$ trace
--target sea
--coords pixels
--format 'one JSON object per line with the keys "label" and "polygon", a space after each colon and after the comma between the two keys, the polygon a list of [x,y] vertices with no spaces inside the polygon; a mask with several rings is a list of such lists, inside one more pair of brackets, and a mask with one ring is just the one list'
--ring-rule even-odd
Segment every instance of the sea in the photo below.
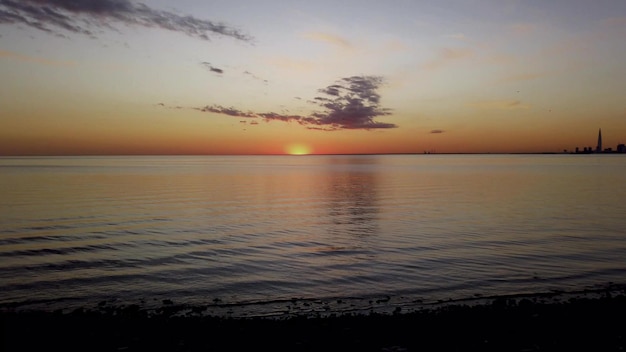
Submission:
{"label": "sea", "polygon": [[430,304],[493,297],[558,292],[578,292],[626,282],[626,154],[421,154],[417,155],[133,156],[0,157],[0,310],[68,310],[131,306],[147,310],[177,307],[219,316],[266,316],[411,311]]}

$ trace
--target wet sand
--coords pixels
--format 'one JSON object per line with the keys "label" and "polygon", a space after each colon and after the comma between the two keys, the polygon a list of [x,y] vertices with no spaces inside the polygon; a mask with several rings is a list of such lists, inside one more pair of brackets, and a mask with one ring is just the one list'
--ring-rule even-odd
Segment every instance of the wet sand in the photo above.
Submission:
{"label": "wet sand", "polygon": [[20,312],[2,309],[2,351],[241,351],[267,350],[272,351],[550,351],[618,351],[626,349],[626,296],[622,288],[620,292],[601,292],[592,298],[587,295],[564,298],[539,296],[493,298],[480,304],[452,303],[408,313],[381,314],[377,313],[334,316],[293,316],[286,318],[230,318],[206,316],[180,316],[175,307],[165,308],[150,316],[136,306],[122,307],[108,311],[38,312]]}

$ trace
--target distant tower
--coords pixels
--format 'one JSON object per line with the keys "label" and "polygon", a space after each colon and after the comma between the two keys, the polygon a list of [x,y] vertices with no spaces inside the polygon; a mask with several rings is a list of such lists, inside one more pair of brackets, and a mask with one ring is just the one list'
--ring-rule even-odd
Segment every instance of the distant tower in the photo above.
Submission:
{"label": "distant tower", "polygon": [[599,129],[597,145],[596,150],[597,153],[601,153],[602,151],[602,140],[601,129]]}

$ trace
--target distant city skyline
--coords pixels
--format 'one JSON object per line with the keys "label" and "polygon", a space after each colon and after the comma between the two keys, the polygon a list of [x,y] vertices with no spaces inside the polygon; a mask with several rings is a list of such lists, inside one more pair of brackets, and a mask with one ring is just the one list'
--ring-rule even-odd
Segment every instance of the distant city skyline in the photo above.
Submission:
{"label": "distant city skyline", "polygon": [[577,147],[574,149],[574,153],[587,153],[585,154],[594,153],[626,153],[626,145],[623,143],[618,143],[614,149],[611,147],[604,148],[603,145],[602,132],[601,128],[598,130],[597,143],[595,148],[590,147]]}

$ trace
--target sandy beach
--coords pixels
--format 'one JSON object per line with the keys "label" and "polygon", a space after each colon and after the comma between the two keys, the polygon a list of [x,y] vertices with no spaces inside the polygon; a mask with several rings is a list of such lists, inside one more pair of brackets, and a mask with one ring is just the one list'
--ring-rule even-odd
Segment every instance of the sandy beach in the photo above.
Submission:
{"label": "sandy beach", "polygon": [[63,351],[223,351],[246,350],[295,351],[573,351],[620,351],[626,347],[626,295],[621,287],[616,293],[615,289],[575,295],[541,295],[521,297],[498,297],[479,303],[455,302],[408,313],[381,314],[377,313],[321,316],[295,316],[279,318],[232,318],[205,316],[180,315],[179,307],[165,308],[156,313],[148,314],[135,306],[121,307],[114,310],[100,311],[77,310],[70,313],[2,310],[2,346],[4,351],[58,350]]}

